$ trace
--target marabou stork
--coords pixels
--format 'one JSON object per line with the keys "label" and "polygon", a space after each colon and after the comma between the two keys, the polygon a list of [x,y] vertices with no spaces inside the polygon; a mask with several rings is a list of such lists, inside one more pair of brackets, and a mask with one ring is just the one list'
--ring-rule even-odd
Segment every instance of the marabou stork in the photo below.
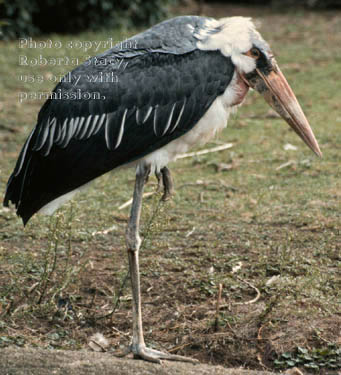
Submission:
{"label": "marabou stork", "polygon": [[[125,165],[136,167],[136,179],[131,212],[127,227],[126,238],[133,297],[133,337],[130,349],[134,356],[155,362],[165,359],[174,360],[189,360],[183,357],[160,352],[146,347],[143,337],[138,256],[140,244],[139,227],[143,188],[150,173],[155,172],[163,181],[165,198],[171,192],[172,183],[167,164],[194,144],[206,142],[226,126],[231,109],[242,102],[250,87],[261,93],[273,109],[277,111],[292,128],[317,155],[321,156],[319,146],[295,96],[280,70],[268,45],[257,31],[251,19],[242,17],[216,19],[196,16],[181,16],[161,23],[127,40],[124,48],[120,45],[86,61],[71,72],[72,79],[59,82],[39,112],[37,124],[24,144],[13,172],[8,182],[4,205],[13,202],[24,224],[38,211],[50,214],[85,184],[109,171]],[[89,78],[96,76],[105,77],[113,72],[119,76],[117,82]],[[124,69],[118,69],[114,62],[123,61]],[[100,97],[91,97],[91,93],[100,93]],[[78,97],[79,90],[85,95]]]}

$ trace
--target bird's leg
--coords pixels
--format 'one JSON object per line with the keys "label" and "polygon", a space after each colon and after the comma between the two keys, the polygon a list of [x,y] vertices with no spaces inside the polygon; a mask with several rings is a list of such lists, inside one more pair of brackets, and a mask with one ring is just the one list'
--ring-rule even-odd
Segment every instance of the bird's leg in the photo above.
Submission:
{"label": "bird's leg", "polygon": [[161,172],[155,172],[155,175],[158,181],[157,191],[158,193],[161,189],[161,183],[162,183],[164,191],[163,195],[161,199],[164,201],[169,200],[172,195],[174,190],[173,187],[173,183],[170,171],[167,167],[163,167],[160,171]]}
{"label": "bird's leg", "polygon": [[133,299],[133,333],[132,352],[137,355],[138,351],[138,348],[145,345],[143,336],[142,317],[141,309],[140,288],[139,261],[138,258],[141,241],[139,234],[139,226],[142,203],[143,189],[150,172],[150,168],[144,165],[139,165],[137,169],[135,185],[132,206],[126,234],[126,239],[127,247]]}
{"label": "bird's leg", "polygon": [[163,185],[164,187],[164,193],[161,199],[164,201],[169,200],[172,195],[174,190],[173,187],[173,183],[170,171],[165,165],[165,167],[161,169]]}
{"label": "bird's leg", "polygon": [[144,340],[142,322],[140,285],[139,262],[138,258],[141,241],[139,234],[139,226],[142,203],[142,199],[144,186],[150,172],[150,167],[143,165],[139,165],[137,169],[134,193],[132,206],[126,234],[126,239],[132,288],[133,306],[133,339],[132,341],[131,350],[135,358],[140,358],[149,361],[159,363],[163,360],[170,360],[192,362],[196,362],[198,361],[186,357],[165,353],[152,349],[146,347]]}
{"label": "bird's leg", "polygon": [[159,171],[155,171],[155,175],[157,179],[157,187],[156,191],[157,193],[161,191],[162,185],[162,173]]}

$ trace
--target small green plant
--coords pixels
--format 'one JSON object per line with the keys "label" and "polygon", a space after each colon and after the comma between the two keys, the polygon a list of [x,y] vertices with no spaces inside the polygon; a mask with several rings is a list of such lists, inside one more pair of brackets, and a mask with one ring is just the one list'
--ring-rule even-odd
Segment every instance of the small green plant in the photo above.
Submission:
{"label": "small green plant", "polygon": [[326,347],[322,348],[314,348],[310,350],[306,348],[298,347],[292,352],[286,352],[281,354],[274,362],[274,366],[279,369],[284,369],[294,367],[294,366],[306,368],[308,370],[318,371],[322,369],[327,369],[334,370],[341,369],[341,348],[333,344],[331,344]]}
{"label": "small green plant", "polygon": [[48,249],[45,254],[40,280],[37,288],[39,296],[37,304],[41,304],[44,298],[51,302],[55,301],[76,277],[81,270],[85,267],[86,262],[82,262],[82,256],[77,255],[75,260],[72,248],[72,223],[74,216],[73,207],[71,204],[68,217],[63,211],[56,214],[51,220],[49,235],[49,244]]}
{"label": "small green plant", "polygon": [[72,245],[72,229],[73,211],[71,207],[68,215],[62,210],[50,219],[50,226],[48,232],[48,243],[36,252],[24,251],[17,253],[11,254],[8,258],[11,265],[8,269],[8,276],[9,284],[0,286],[0,300],[4,308],[4,315],[11,315],[17,313],[21,313],[38,311],[54,311],[58,298],[69,288],[70,284],[76,283],[78,274],[83,270],[87,263],[84,259],[84,252],[75,254]]}

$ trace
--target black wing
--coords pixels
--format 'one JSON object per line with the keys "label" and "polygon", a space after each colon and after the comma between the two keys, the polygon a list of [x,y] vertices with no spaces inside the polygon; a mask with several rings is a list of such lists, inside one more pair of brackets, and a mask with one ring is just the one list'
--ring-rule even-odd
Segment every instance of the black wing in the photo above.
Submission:
{"label": "black wing", "polygon": [[[99,176],[117,167],[136,160],[158,149],[189,131],[205,113],[216,97],[222,94],[232,79],[234,68],[230,60],[217,51],[206,51],[195,50],[182,54],[152,52],[148,51],[126,58],[120,52],[120,58],[116,60],[117,54],[113,53],[94,58],[72,71],[73,82],[61,82],[54,90],[54,98],[47,101],[40,111],[37,124],[24,145],[13,173],[9,179],[4,204],[11,201],[17,206],[17,213],[26,223],[32,215],[49,202],[81,186]],[[112,63],[121,63],[121,69],[114,69]],[[115,62],[108,63],[108,58]]]}

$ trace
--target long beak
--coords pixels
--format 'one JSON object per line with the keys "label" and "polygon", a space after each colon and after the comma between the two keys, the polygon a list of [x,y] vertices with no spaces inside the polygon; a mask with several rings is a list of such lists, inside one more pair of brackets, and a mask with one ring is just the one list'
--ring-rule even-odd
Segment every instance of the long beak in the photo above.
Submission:
{"label": "long beak", "polygon": [[[317,156],[322,157],[321,151],[311,128],[293,92],[286,79],[280,70],[275,61],[273,61],[273,70],[267,74],[263,74],[258,68],[256,71],[258,76],[257,79],[249,81],[246,77],[244,77],[251,86],[261,93],[262,93],[265,99],[270,105],[291,127],[310,148]],[[261,77],[262,84],[258,81]]]}

